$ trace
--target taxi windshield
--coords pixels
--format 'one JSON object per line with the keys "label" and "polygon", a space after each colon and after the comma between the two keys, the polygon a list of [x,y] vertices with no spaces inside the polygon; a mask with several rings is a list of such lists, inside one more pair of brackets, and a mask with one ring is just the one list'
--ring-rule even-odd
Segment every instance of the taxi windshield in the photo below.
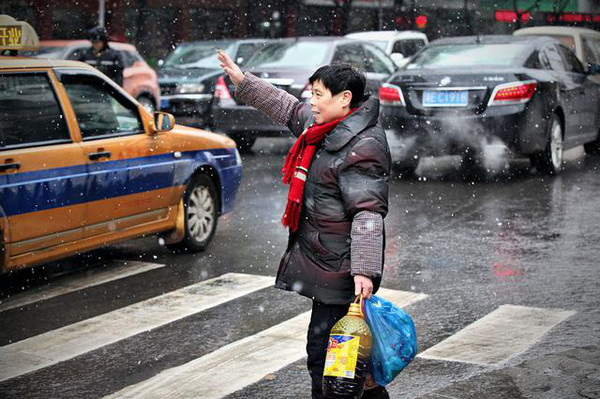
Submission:
{"label": "taxi windshield", "polygon": [[178,46],[167,58],[164,64],[164,68],[177,68],[181,69],[202,68],[217,69],[221,67],[216,56],[216,49],[222,49],[232,57],[231,51],[233,46],[231,42],[217,41],[213,41],[202,43],[191,43]]}
{"label": "taxi windshield", "polygon": [[254,66],[283,68],[312,67],[319,66],[326,63],[326,58],[330,51],[331,43],[322,43],[310,41],[311,42],[297,42],[277,43],[268,45],[254,55],[247,63],[245,67],[256,67]]}
{"label": "taxi windshield", "polygon": [[415,57],[411,63],[406,66],[406,69],[434,69],[457,68],[473,66],[509,66],[514,65],[528,45],[523,43],[502,43],[500,44],[458,44],[436,45],[426,48]]}

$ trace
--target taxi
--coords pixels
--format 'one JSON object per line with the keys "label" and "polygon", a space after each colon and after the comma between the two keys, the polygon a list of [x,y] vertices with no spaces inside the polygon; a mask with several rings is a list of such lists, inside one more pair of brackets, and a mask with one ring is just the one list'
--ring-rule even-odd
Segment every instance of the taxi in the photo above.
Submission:
{"label": "taxi", "polygon": [[0,15],[0,271],[4,272],[45,262],[142,235],[161,233],[167,246],[199,251],[206,249],[214,236],[219,216],[233,209],[242,174],[241,160],[234,142],[225,136],[175,124],[173,115],[161,112],[148,113],[141,104],[108,78],[90,66],[76,61],[44,60],[17,56],[16,51],[35,51],[39,41],[31,25]]}

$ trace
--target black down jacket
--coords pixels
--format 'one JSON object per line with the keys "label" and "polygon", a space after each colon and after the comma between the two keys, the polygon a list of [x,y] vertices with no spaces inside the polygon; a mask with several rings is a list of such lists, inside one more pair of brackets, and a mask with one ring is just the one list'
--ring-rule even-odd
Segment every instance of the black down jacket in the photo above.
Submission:
{"label": "black down jacket", "polygon": [[[367,98],[358,109],[343,120],[328,135],[318,149],[311,164],[305,187],[302,211],[298,230],[290,235],[288,247],[280,263],[275,286],[287,290],[293,290],[312,299],[329,304],[348,304],[354,297],[354,282],[350,269],[351,226],[354,217],[358,212],[366,210],[376,212],[385,217],[388,211],[388,197],[391,157],[384,129],[378,124],[379,102],[376,98]],[[287,127],[297,136],[314,121],[308,103],[296,103]],[[380,286],[381,276],[373,278],[375,290]]]}
{"label": "black down jacket", "polygon": [[118,84],[122,86],[123,84],[123,73],[124,67],[118,52],[108,47],[100,52],[95,52],[93,48],[91,47],[82,50],[77,60],[84,62],[94,67]]}

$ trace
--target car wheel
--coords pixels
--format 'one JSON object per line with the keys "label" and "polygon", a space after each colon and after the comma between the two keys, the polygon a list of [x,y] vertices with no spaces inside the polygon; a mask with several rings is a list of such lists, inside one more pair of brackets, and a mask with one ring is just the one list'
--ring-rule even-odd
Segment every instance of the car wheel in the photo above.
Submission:
{"label": "car wheel", "polygon": [[148,113],[152,114],[155,112],[156,108],[154,101],[149,97],[144,95],[137,97],[137,100],[143,107]]}
{"label": "car wheel", "polygon": [[535,166],[538,172],[547,175],[554,175],[560,172],[563,160],[563,134],[561,124],[559,118],[555,115],[553,115],[550,125],[549,133],[545,150],[533,156],[531,160],[532,165]]}
{"label": "car wheel", "polygon": [[393,162],[392,169],[394,176],[400,179],[406,179],[415,177],[415,172],[417,168],[419,163],[419,158],[417,157],[411,156],[398,162]]}
{"label": "car wheel", "polygon": [[237,147],[240,152],[249,152],[255,143],[257,138],[253,133],[249,132],[241,132],[239,133],[231,133],[227,135],[236,142]]}
{"label": "car wheel", "polygon": [[594,141],[589,143],[585,143],[584,146],[585,152],[588,154],[600,154],[600,133],[599,131],[597,139]]}
{"label": "car wheel", "polygon": [[214,185],[210,178],[204,175],[198,175],[193,178],[185,192],[183,200],[184,206],[184,238],[180,243],[168,245],[168,248],[174,250],[183,249],[193,252],[204,251],[208,246],[212,240],[216,231],[217,223],[217,197]]}
{"label": "car wheel", "polygon": [[463,179],[468,180],[481,180],[485,179],[486,173],[484,160],[482,150],[474,147],[467,147],[462,154],[461,157],[460,173]]}

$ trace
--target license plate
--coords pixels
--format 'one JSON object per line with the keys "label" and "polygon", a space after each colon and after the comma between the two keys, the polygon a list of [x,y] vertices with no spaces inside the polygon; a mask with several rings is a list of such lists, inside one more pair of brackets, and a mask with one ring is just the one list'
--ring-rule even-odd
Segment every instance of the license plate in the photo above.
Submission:
{"label": "license plate", "polygon": [[161,110],[165,110],[169,108],[170,106],[169,99],[161,99],[160,104],[160,108]]}
{"label": "license plate", "polygon": [[464,107],[468,105],[468,91],[464,90],[424,90],[423,95],[423,106],[428,107]]}

